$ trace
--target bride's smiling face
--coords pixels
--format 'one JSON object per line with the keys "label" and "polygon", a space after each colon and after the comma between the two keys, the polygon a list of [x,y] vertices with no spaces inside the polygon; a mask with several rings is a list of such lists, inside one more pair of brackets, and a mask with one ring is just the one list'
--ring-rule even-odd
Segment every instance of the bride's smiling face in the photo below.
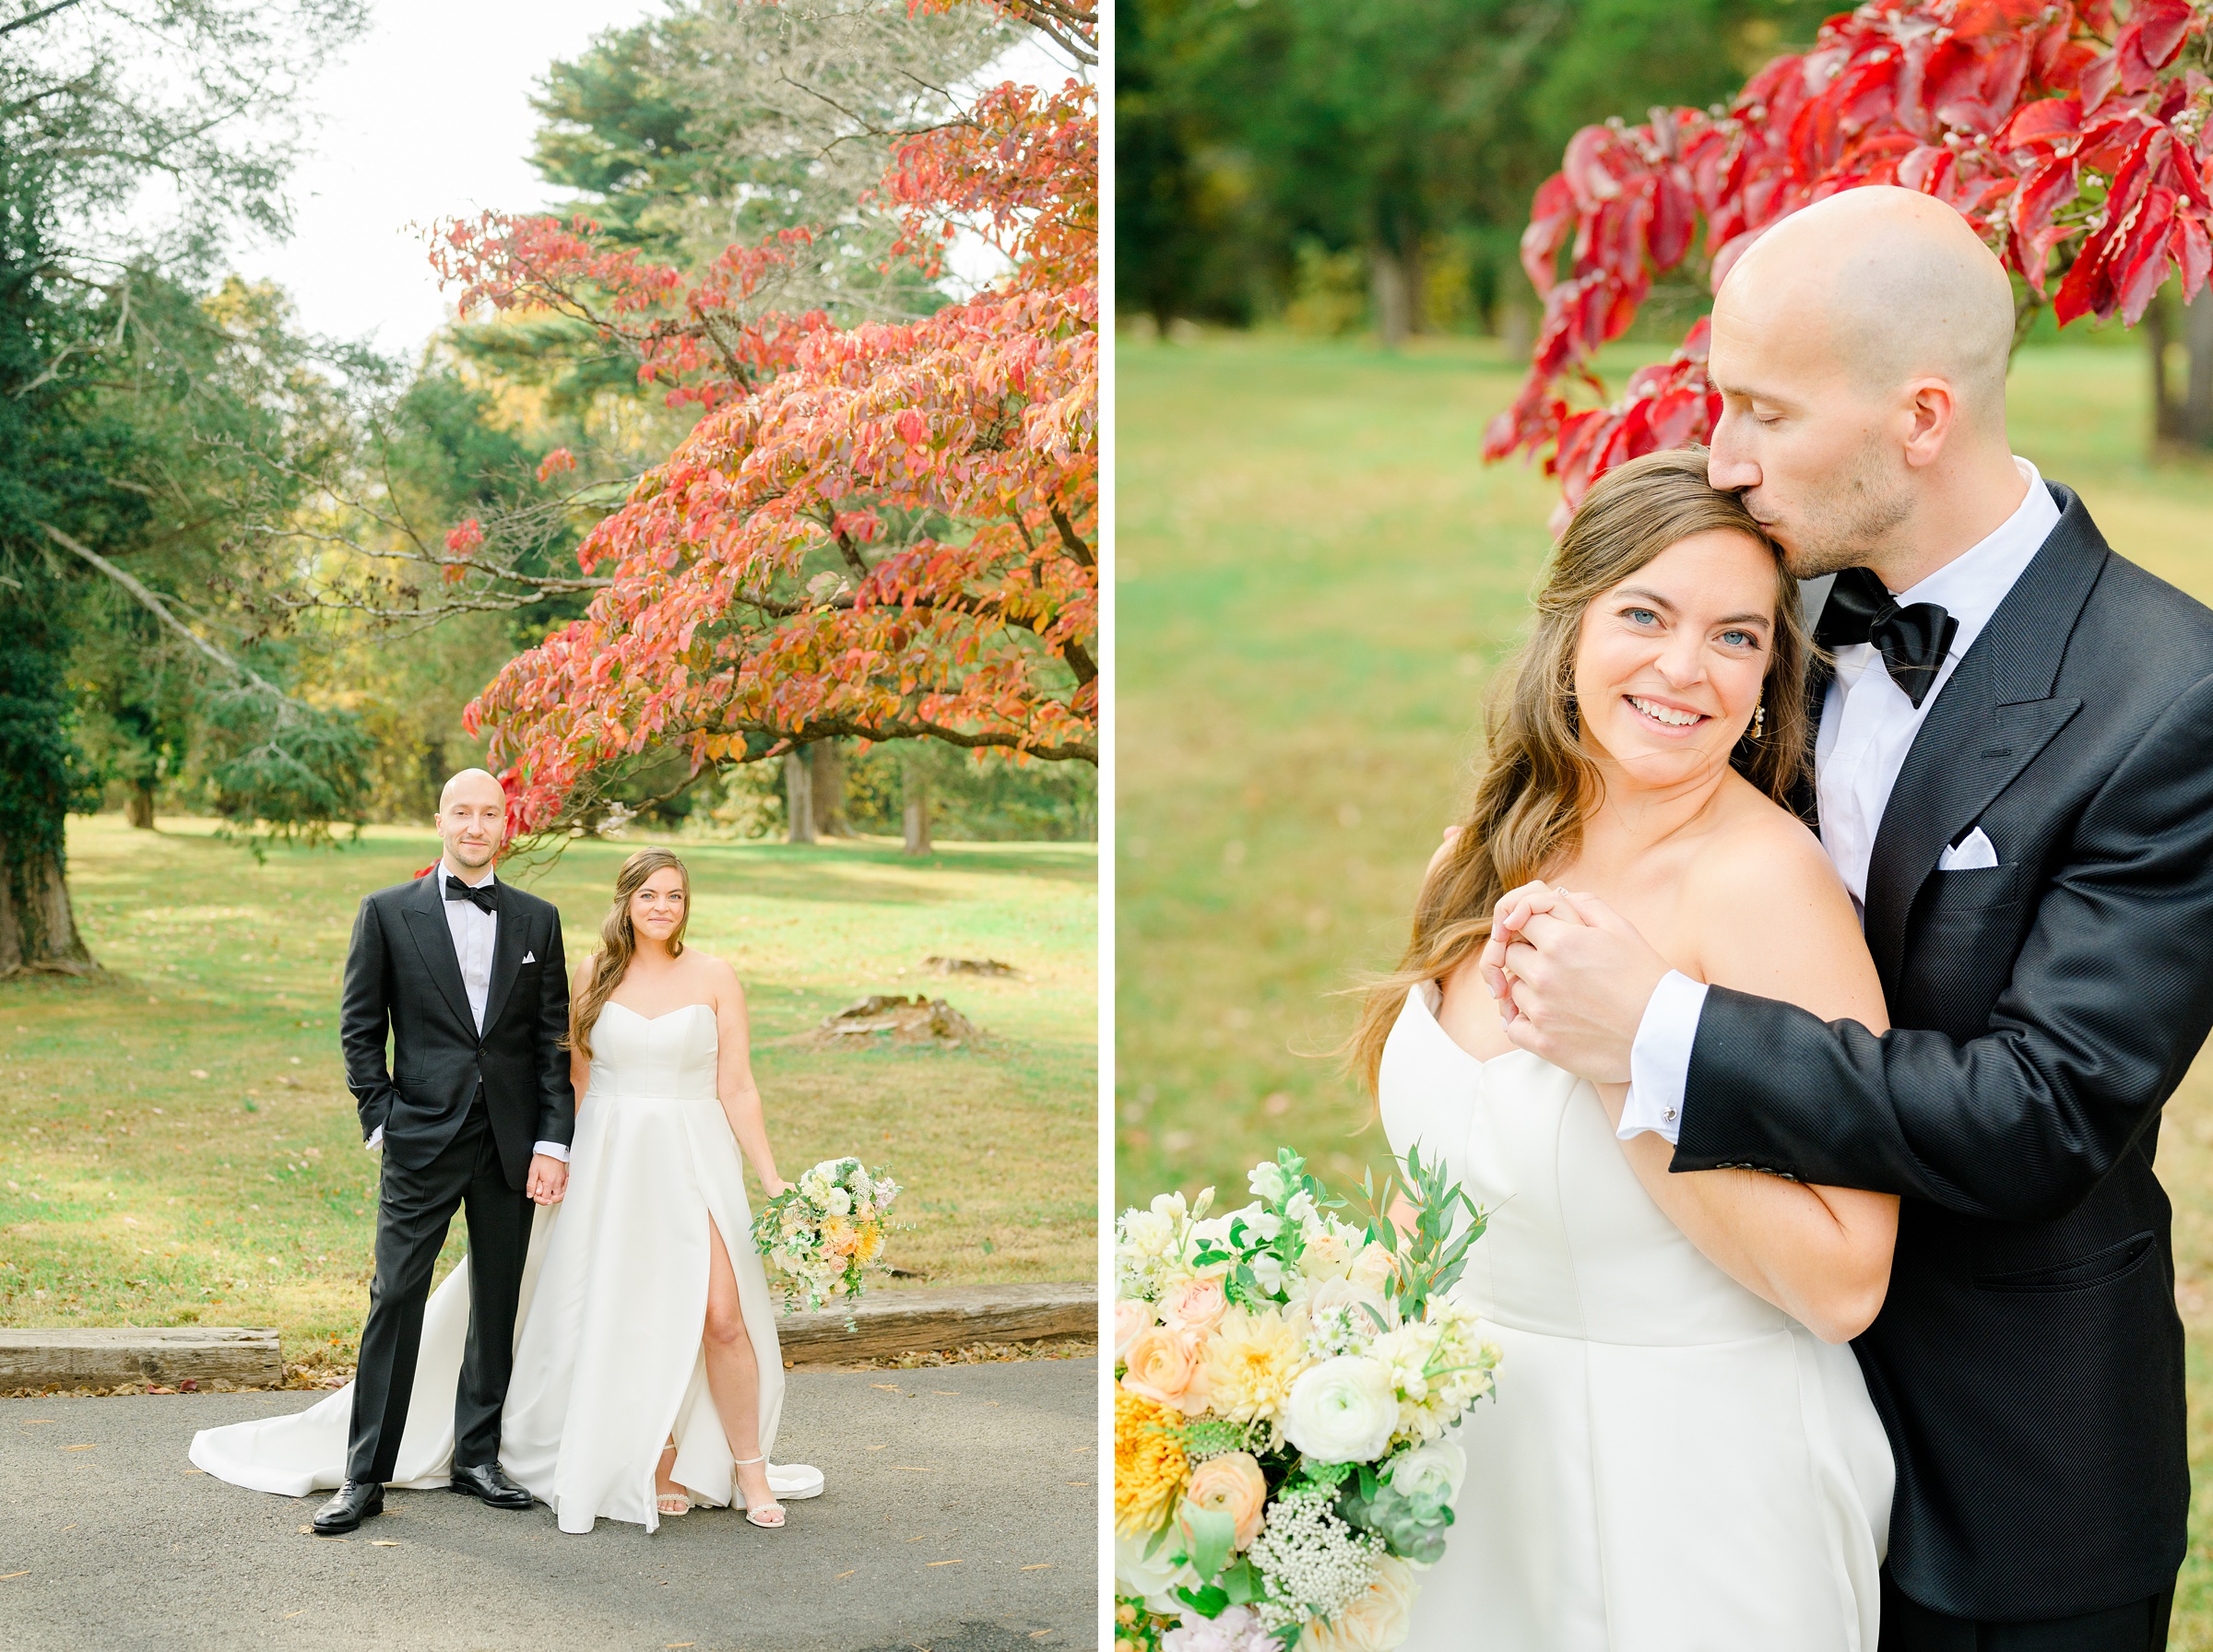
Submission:
{"label": "bride's smiling face", "polygon": [[672,867],[663,867],[650,876],[630,897],[629,914],[633,931],[641,941],[649,940],[665,945],[684,923],[686,903],[683,875]]}
{"label": "bride's smiling face", "polygon": [[1573,676],[1583,740],[1593,754],[1619,766],[1622,779],[1638,787],[1664,788],[1695,782],[1717,773],[1746,729],[1759,698],[1774,636],[1777,574],[1774,552],[1744,534],[1716,529],[1682,538],[1589,605],[1582,617]]}

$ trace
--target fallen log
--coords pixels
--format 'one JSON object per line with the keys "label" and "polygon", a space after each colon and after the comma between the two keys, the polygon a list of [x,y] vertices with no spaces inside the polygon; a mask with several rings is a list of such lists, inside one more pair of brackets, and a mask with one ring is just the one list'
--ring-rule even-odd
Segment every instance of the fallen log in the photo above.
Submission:
{"label": "fallen log", "polygon": [[1052,1337],[1095,1335],[1097,1328],[1097,1290],[1092,1282],[932,1287],[874,1292],[850,1306],[777,1316],[776,1328],[784,1359],[793,1364],[842,1363],[913,1352],[944,1351],[981,1343],[1025,1341]]}
{"label": "fallen log", "polygon": [[102,1328],[37,1329],[0,1328],[0,1392],[18,1387],[61,1386],[105,1387],[126,1383],[224,1382],[241,1387],[277,1387],[285,1380],[276,1329],[209,1327],[165,1328]]}

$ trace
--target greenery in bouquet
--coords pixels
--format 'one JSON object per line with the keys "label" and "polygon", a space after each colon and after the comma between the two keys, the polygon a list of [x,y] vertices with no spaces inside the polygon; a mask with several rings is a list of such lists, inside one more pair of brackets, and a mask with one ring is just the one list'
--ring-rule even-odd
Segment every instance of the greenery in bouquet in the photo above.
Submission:
{"label": "greenery in bouquet", "polygon": [[1466,1460],[1447,1432],[1492,1386],[1499,1351],[1479,1339],[1475,1314],[1450,1294],[1486,1220],[1442,1169],[1410,1150],[1402,1169],[1408,1227],[1402,1231],[1366,1182],[1367,1219],[1358,1224],[1288,1148],[1249,1173],[1250,1204],[1216,1215],[1211,1187],[1190,1201],[1168,1193],[1117,1221],[1115,1492],[1118,1652],[1383,1652],[1404,1639],[1417,1572],[1441,1556]]}
{"label": "greenery in bouquet", "polygon": [[761,1208],[752,1221],[752,1237],[784,1298],[785,1312],[822,1308],[834,1296],[858,1300],[870,1273],[885,1271],[881,1257],[889,1209],[901,1188],[890,1177],[871,1174],[856,1157],[820,1162]]}

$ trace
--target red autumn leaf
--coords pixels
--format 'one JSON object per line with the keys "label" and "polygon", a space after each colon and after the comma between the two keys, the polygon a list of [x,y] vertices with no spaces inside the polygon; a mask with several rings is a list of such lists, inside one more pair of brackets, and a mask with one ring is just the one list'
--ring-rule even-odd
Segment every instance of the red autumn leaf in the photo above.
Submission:
{"label": "red autumn leaf", "polygon": [[1841,189],[1895,182],[1952,205],[2042,299],[2053,259],[2069,259],[2052,304],[2062,324],[2084,314],[2134,321],[2169,272],[2178,268],[2191,291],[2213,277],[2207,157],[2187,142],[2210,87],[2196,70],[2176,67],[2184,42],[2203,30],[2212,0],[2137,0],[2115,31],[2109,0],[1888,0],[1829,18],[1808,53],[1778,57],[1759,70],[1723,111],[1657,110],[1644,124],[1587,127],[1568,141],[1559,172],[1538,191],[1523,242],[1523,261],[1545,303],[1528,376],[1513,405],[1485,431],[1486,459],[1521,451],[1542,457],[1570,504],[1598,474],[1632,453],[1698,440],[1712,429],[1714,396],[1689,339],[1674,361],[1636,373],[1620,399],[1600,407],[1571,405],[1585,385],[1596,386],[1595,351],[1628,325],[1658,276],[1688,255],[1702,221],[1706,269],[1717,287],[1750,242],[1786,215]]}

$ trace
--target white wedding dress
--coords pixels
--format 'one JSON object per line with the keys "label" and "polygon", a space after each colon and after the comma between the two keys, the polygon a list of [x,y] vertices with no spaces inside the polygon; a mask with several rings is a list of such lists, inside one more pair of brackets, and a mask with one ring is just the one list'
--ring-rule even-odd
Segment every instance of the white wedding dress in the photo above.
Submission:
{"label": "white wedding dress", "polygon": [[1489,1216],[1455,1294],[1476,1309],[1503,1353],[1495,1401],[1480,1402],[1456,1430],[1470,1462],[1443,1559],[1420,1577],[1409,1652],[1876,1652],[1879,1584],[1894,1477],[1888,1444],[1851,1349],[1828,1344],[1711,1265],[1655,1206],[1629,1166],[1592,1086],[1525,1051],[1480,1061],[1456,1044],[1437,1021],[1438,989],[1412,991],[1388,1041],[1379,1077],[1381,1115],[1394,1154],[1419,1143]]}
{"label": "white wedding dress", "polygon": [[[671,1434],[679,1449],[672,1475],[697,1505],[728,1506],[735,1491],[733,1459],[705,1380],[703,1341],[709,1266],[708,1223],[720,1232],[739,1285],[742,1315],[760,1370],[760,1448],[773,1449],[785,1386],[772,1298],[751,1234],[739,1150],[716,1093],[717,1033],[711,1006],[694,1005],[652,1019],[609,1003],[593,1032],[594,1056],[562,1202],[536,1211],[521,1290],[514,1372],[503,1410],[501,1459],[510,1475],[554,1508],[561,1530],[586,1533],[601,1516],[657,1528],[654,1467]],[[192,1442],[191,1462],[229,1482],[292,1497],[341,1483],[353,1398],[350,1384],[303,1412],[203,1431]],[[407,1424],[392,1486],[443,1489],[451,1469],[454,1399],[470,1317],[467,1267],[459,1266],[429,1298]],[[770,1465],[770,1486],[783,1502],[820,1495],[823,1479],[811,1466]]]}

